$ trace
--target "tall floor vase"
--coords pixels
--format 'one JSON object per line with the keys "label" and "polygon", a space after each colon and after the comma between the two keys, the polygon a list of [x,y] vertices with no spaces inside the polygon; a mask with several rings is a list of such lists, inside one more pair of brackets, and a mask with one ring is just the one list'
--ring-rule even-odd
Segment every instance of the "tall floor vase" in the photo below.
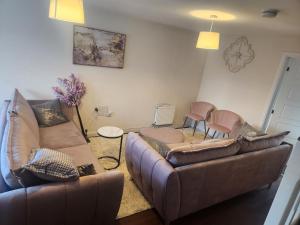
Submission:
{"label": "tall floor vase", "polygon": [[76,110],[76,111],[80,125],[81,131],[86,141],[89,143],[90,141],[87,135],[87,129],[84,129],[84,128],[80,114],[79,110],[78,105],[75,106]]}

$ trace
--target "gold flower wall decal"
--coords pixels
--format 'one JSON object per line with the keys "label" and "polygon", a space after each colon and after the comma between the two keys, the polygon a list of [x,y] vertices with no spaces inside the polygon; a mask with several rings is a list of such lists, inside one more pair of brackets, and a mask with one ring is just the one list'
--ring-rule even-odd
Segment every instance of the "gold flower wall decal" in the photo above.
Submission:
{"label": "gold flower wall decal", "polygon": [[225,64],[228,68],[230,72],[236,73],[246,66],[248,64],[252,62],[255,57],[255,54],[253,49],[252,48],[251,44],[249,44],[248,40],[246,37],[242,36],[232,43],[230,45],[228,48],[226,48],[223,54],[223,57],[225,61]]}

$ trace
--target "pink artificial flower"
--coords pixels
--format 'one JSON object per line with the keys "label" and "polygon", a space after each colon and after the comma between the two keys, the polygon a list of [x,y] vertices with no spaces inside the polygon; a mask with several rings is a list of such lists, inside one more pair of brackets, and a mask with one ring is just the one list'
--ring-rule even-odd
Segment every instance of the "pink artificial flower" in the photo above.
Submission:
{"label": "pink artificial flower", "polygon": [[59,83],[61,87],[54,87],[52,88],[57,98],[68,106],[70,107],[75,106],[79,106],[81,102],[81,98],[85,95],[86,91],[86,88],[83,82],[82,82],[73,74],[71,74],[68,80],[67,78],[61,79],[63,78],[58,78],[58,83]]}

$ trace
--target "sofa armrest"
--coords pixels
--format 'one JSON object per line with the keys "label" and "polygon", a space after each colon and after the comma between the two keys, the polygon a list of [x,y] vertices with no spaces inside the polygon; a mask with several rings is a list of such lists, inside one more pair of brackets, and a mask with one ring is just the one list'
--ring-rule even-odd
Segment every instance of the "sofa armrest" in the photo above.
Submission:
{"label": "sofa armrest", "polygon": [[6,192],[0,194],[0,211],[1,225],[62,225],[83,225],[88,224],[107,225],[114,224],[119,208],[122,195],[124,179],[120,172],[108,172],[84,177],[74,182],[56,183],[46,184],[27,188],[23,188]]}
{"label": "sofa armrest", "polygon": [[129,133],[127,138],[125,155],[128,170],[136,184],[146,198],[155,208],[167,223],[177,218],[179,213],[180,201],[180,185],[178,175],[172,166],[156,151],[136,133]]}

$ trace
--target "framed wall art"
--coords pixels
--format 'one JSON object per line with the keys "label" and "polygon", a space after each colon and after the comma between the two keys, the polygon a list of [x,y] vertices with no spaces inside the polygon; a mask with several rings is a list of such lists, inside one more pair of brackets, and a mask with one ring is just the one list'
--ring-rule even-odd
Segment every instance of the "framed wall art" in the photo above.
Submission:
{"label": "framed wall art", "polygon": [[92,28],[80,26],[74,26],[73,37],[73,62],[74,64],[94,66],[116,68],[123,68],[124,66],[125,45],[126,41],[126,35],[124,34]]}

